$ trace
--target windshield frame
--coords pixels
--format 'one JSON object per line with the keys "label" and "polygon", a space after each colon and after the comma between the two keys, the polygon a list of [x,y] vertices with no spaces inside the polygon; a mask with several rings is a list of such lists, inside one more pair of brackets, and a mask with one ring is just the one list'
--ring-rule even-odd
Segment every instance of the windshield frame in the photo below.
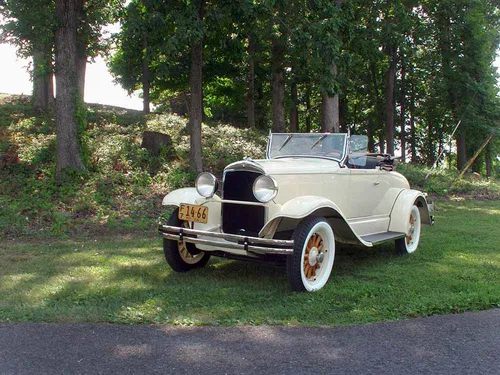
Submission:
{"label": "windshield frame", "polygon": [[[322,159],[333,160],[341,164],[343,164],[347,158],[348,154],[349,133],[270,133],[268,139],[266,150],[266,159],[293,158],[318,158]],[[311,153],[305,153],[287,152],[286,145],[292,140],[299,138],[310,138],[311,145],[310,150],[321,146],[322,142],[330,137],[338,137],[343,135],[343,143],[340,150],[341,152],[341,157],[336,157]],[[277,152],[282,152],[278,155],[276,155]],[[286,150],[283,153],[282,150]]]}

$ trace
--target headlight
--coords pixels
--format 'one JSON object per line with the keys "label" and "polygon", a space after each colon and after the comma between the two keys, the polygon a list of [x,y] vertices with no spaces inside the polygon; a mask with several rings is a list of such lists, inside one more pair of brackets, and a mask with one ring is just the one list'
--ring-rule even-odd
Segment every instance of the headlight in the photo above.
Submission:
{"label": "headlight", "polygon": [[204,173],[199,174],[196,180],[195,185],[197,192],[202,196],[206,198],[210,198],[214,195],[218,188],[218,182],[216,177],[210,173],[206,172],[202,172]]}
{"label": "headlight", "polygon": [[256,199],[262,203],[266,203],[272,200],[276,195],[278,191],[278,187],[276,182],[271,176],[262,175],[256,179],[253,185],[253,193]]}

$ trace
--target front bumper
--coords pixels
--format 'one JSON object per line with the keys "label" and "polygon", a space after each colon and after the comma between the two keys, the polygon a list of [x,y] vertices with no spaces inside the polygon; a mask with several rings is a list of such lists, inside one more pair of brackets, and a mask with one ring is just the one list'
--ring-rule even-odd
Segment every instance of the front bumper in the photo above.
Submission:
{"label": "front bumper", "polygon": [[289,255],[293,253],[294,240],[285,240],[271,239],[256,237],[250,237],[239,235],[221,233],[190,229],[160,224],[158,229],[164,239],[182,241],[197,244],[212,246],[216,247],[220,250],[238,250],[258,254],[274,254]]}

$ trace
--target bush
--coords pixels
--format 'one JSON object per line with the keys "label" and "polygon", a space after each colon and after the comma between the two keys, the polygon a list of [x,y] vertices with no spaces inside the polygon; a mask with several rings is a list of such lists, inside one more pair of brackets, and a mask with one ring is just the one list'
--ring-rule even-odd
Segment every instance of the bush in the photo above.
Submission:
{"label": "bush", "polygon": [[447,196],[460,195],[469,195],[481,198],[497,199],[500,195],[500,187],[498,183],[495,179],[488,179],[484,178],[472,179],[470,175],[465,175],[461,180],[456,180],[458,174],[456,172],[443,169],[437,170],[431,170],[427,167],[421,165],[411,164],[399,164],[397,170],[401,173],[408,179],[412,188],[424,191],[431,194]]}

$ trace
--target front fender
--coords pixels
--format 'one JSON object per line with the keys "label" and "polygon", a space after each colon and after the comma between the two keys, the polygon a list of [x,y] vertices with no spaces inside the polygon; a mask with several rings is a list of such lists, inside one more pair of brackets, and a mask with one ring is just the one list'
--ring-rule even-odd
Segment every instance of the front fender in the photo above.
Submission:
{"label": "front fender", "polygon": [[[292,199],[283,205],[278,205],[270,207],[269,212],[269,218],[259,234],[262,237],[272,237],[277,230],[284,218],[291,219],[293,222],[298,221],[318,211],[326,211],[319,214],[318,212],[318,216],[326,216],[325,213],[328,214],[343,217],[343,216],[339,208],[332,202],[324,197],[314,196],[305,196]],[[282,224],[280,230],[285,230]]]}
{"label": "front fender", "polygon": [[340,210],[336,204],[329,200],[323,197],[315,196],[304,196],[292,199],[283,205],[281,207],[280,213],[275,213],[273,218],[270,218],[270,220],[274,219],[278,215],[282,217],[301,219],[305,217],[310,215],[319,209],[331,209],[340,215],[343,216]]}
{"label": "front fender", "polygon": [[335,234],[348,243],[360,243],[370,247],[370,244],[363,240],[353,231],[344,215],[338,206],[331,201],[323,197],[315,196],[306,196],[293,199],[281,206],[278,205],[270,208],[269,212],[270,216],[263,228],[259,233],[260,237],[272,238],[276,232],[285,231],[294,229],[299,221],[308,216],[312,215],[325,217],[334,228]]}
{"label": "front fender", "polygon": [[202,199],[206,199],[197,193],[196,188],[182,188],[173,191],[168,194],[164,197],[162,201],[162,205],[167,206],[175,206],[179,207],[180,203],[196,204],[197,200]]}
{"label": "front fender", "polygon": [[412,205],[416,205],[418,208],[420,213],[421,223],[431,225],[432,221],[429,211],[428,205],[424,193],[416,190],[409,189],[401,192],[401,193],[397,198],[392,209],[390,217],[389,231],[395,232],[408,233],[409,227],[409,222],[408,220]]}
{"label": "front fender", "polygon": [[216,195],[210,198],[206,198],[199,195],[195,188],[182,188],[171,192],[164,197],[162,201],[162,206],[172,206],[179,207],[181,203],[207,206],[209,214],[207,224],[199,223],[193,223],[193,229],[197,229],[201,230],[210,231],[218,230],[220,226],[221,210],[220,198]]}

